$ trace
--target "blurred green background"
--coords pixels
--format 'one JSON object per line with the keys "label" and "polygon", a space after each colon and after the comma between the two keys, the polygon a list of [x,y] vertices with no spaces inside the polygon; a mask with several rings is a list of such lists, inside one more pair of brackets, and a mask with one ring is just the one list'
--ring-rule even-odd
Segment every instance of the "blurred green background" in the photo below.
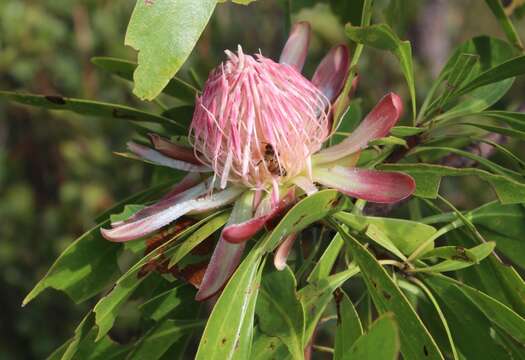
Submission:
{"label": "blurred green background", "polygon": [[[127,123],[109,119],[88,118],[69,113],[51,112],[12,105],[0,99],[0,295],[0,359],[42,359],[71,336],[75,326],[93,303],[75,305],[62,293],[48,291],[25,308],[21,308],[22,299],[43,275],[63,249],[91,226],[96,215],[116,201],[144,188],[151,175],[143,165],[113,156],[112,151],[121,151],[132,133]],[[123,45],[127,21],[134,5],[133,1],[0,0],[0,89],[19,90],[49,95],[56,94],[126,104],[158,111],[156,104],[141,104],[131,93],[131,85],[96,69],[89,61],[92,56],[113,56],[134,60],[135,53]],[[418,96],[422,98],[454,46],[475,35],[488,34],[504,38],[483,0],[448,1],[440,0],[384,0],[376,2],[375,22],[388,21],[403,39],[410,39],[414,50]],[[247,53],[260,52],[276,59],[285,40],[285,9],[278,0],[261,0],[249,6],[221,5],[180,76],[188,78],[192,68],[201,80],[205,79],[207,72],[224,58],[222,50],[241,44]],[[342,23],[356,19],[342,9],[331,9],[329,1],[293,0],[294,18],[311,21],[315,33],[304,73],[311,76],[317,63],[330,46],[345,41]],[[365,112],[387,91],[397,91],[406,98],[407,93],[402,75],[394,58],[383,53],[366,49],[360,64],[361,81],[357,95]],[[460,208],[474,207],[483,198],[491,197],[479,183],[467,187],[457,181],[444,184]],[[523,108],[524,82],[519,80],[508,95],[495,106],[513,110]],[[516,22],[522,38],[525,27],[518,15]]]}

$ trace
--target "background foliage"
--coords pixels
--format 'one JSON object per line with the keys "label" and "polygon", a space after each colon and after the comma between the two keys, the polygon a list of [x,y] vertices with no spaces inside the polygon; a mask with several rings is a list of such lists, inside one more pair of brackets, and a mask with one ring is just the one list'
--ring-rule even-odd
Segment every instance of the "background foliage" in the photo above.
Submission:
{"label": "background foliage", "polygon": [[[98,302],[94,298],[76,306],[62,293],[48,291],[22,309],[19,304],[46,272],[53,260],[78,236],[94,226],[96,216],[117,202],[153,183],[162,183],[171,175],[115,156],[111,152],[123,149],[133,130],[127,123],[114,118],[83,117],[79,115],[28,108],[0,101],[0,287],[4,295],[0,300],[4,310],[0,323],[0,359],[44,358],[71,337],[78,323],[83,321],[77,332],[82,339],[98,336],[90,332],[94,319],[83,315]],[[69,1],[21,1],[7,0],[0,3],[0,88],[46,94],[58,94],[124,104],[156,112],[161,109],[158,103],[141,103],[132,93],[132,85],[97,68],[89,60],[94,56],[109,56],[134,60],[137,53],[123,45],[123,38],[134,4],[127,2],[84,1],[73,4]],[[507,35],[484,2],[474,0],[461,2],[395,0],[375,2],[374,23],[387,22],[400,39],[411,41],[416,93],[419,105],[430,90],[434,79],[455,47],[474,36],[485,34],[505,39]],[[246,52],[261,51],[266,55],[276,59],[286,37],[287,7],[275,0],[261,0],[245,7],[227,3],[219,6],[186,64],[178,75],[188,82],[198,85],[223,56],[223,50],[242,44]],[[305,73],[311,74],[322,55],[334,43],[347,41],[343,23],[358,24],[358,16],[347,9],[344,1],[294,1],[291,8],[294,18],[311,21],[315,32]],[[382,50],[367,46],[359,62],[360,82],[354,109],[358,113],[366,112],[387,90],[397,91],[408,102],[410,95],[403,72],[395,56],[386,56]],[[462,302],[441,302],[445,299],[473,299],[481,303],[485,301],[463,287],[436,277],[429,284],[442,306],[451,327],[461,326],[467,314],[473,327],[486,328],[485,317],[495,317],[475,307],[461,308]],[[496,198],[485,183],[474,177],[448,177],[443,180],[441,194],[461,210],[473,209]],[[336,330],[357,338],[368,323],[358,325],[352,316],[350,300],[357,302],[360,313],[370,306],[370,299],[356,298],[370,279],[347,284],[339,304],[348,318],[336,327],[334,321],[328,319],[317,335],[319,345],[333,346],[330,340]],[[519,221],[512,224],[513,232],[504,234],[498,221],[503,215],[512,218],[523,210],[518,206],[504,211],[495,204],[476,212],[496,214],[492,221],[479,226],[479,232],[490,239],[497,239],[507,258],[516,264],[524,264],[518,238],[524,233]],[[121,307],[115,328],[110,332],[112,339],[127,344],[139,335],[137,301],[124,302],[118,299],[98,305],[97,320],[107,317],[107,331],[113,323],[111,307]],[[460,279],[489,293],[501,301],[514,304],[518,312],[521,305],[515,294],[505,294],[501,279],[490,277],[490,257],[475,270],[468,269],[461,272]],[[352,351],[358,353],[380,339],[388,339],[394,352],[399,349],[398,329],[388,314],[375,321],[364,338],[357,340]],[[276,289],[263,281],[260,299],[286,295],[297,280],[287,271],[280,273],[248,273],[254,278],[275,279],[285,289]],[[523,108],[524,80],[518,78],[508,93],[494,104],[492,109],[519,111]],[[203,324],[186,319],[161,321],[155,331],[169,330],[166,334],[176,341],[181,329],[201,332]],[[433,314],[430,302],[420,302],[422,318],[437,338],[439,347],[450,349],[446,335]],[[388,281],[353,239],[344,238],[360,266],[366,267],[388,287]],[[525,158],[525,151],[518,135],[487,139],[503,145],[519,159]],[[465,355],[480,355],[474,344],[490,343],[465,332],[457,344]],[[523,164],[500,151],[490,155],[490,160],[499,165],[523,170]],[[475,246],[468,233],[462,230],[447,236],[447,244]],[[164,319],[152,299],[141,307],[149,321]],[[435,148],[420,157],[434,161],[450,151],[437,142]],[[411,203],[395,210],[392,216],[417,216],[418,208]],[[164,294],[176,298],[192,297],[191,289],[181,286]],[[330,280],[329,287],[335,289],[354,273],[351,267],[348,272]],[[525,34],[519,6],[512,15],[518,34]],[[496,329],[503,331],[520,323],[507,318],[497,322]],[[428,220],[431,224],[457,220],[453,212]],[[483,356],[498,358],[501,348],[496,345],[484,348]],[[155,284],[151,281],[138,286],[137,294],[150,294]],[[258,336],[260,349],[268,349],[276,338]],[[138,359],[144,350],[150,357],[152,347],[146,343],[132,350]],[[259,331],[271,328],[293,333],[282,324],[262,324]],[[511,341],[505,345],[523,356],[521,346]],[[161,95],[160,102],[176,105],[183,103]],[[289,351],[298,353],[301,344],[290,340]],[[469,160],[453,158],[454,166],[464,167]],[[464,149],[469,145],[458,141],[452,148]],[[101,344],[111,348],[111,341],[105,337]],[[444,212],[452,211],[445,203],[439,203]],[[332,302],[327,315],[337,313]],[[299,297],[315,288],[300,289]],[[305,331],[313,331],[312,326],[304,323]],[[469,219],[481,222],[474,212]],[[330,239],[325,236],[321,251]],[[430,208],[422,215],[430,215],[434,211]],[[240,285],[251,278],[239,278]],[[323,357],[323,352],[315,351],[316,356]],[[358,33],[349,36],[358,41]],[[336,352],[343,351],[336,343]]]}

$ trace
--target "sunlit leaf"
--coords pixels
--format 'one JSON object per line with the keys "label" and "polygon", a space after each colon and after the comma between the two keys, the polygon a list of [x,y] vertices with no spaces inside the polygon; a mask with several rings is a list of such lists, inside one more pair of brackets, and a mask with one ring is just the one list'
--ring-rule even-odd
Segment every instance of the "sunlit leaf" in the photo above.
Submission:
{"label": "sunlit leaf", "polygon": [[109,242],[102,237],[100,233],[100,228],[108,223],[104,222],[96,226],[87,232],[70,245],[59,257],[52,266],[44,277],[24,299],[23,305],[27,304],[44,290],[49,287],[63,291],[69,295],[76,303],[82,302],[97,294],[110,284],[115,279],[119,272],[117,260],[121,247],[119,244]]}
{"label": "sunlit leaf", "polygon": [[272,251],[286,235],[300,231],[309,225],[324,218],[329,215],[341,210],[347,206],[347,200],[343,197],[335,190],[327,189],[318,192],[305,198],[298,203],[291,209],[287,213],[278,224],[271,232],[268,238],[264,240],[264,249],[267,251]]}
{"label": "sunlit leaf", "polygon": [[[402,219],[375,217],[358,215],[346,212],[339,212],[333,217],[356,230],[362,231],[379,244],[399,257],[404,259],[404,255],[409,255],[416,249],[426,240],[436,233],[436,229],[431,226],[414,221]],[[424,248],[428,251],[432,249],[434,245],[431,243]]]}
{"label": "sunlit leaf", "polygon": [[150,3],[143,0],[137,0],[127,31],[125,43],[138,51],[138,65],[134,73],[134,92],[140,99],[152,100],[161,92],[187,59],[209,20],[215,8],[216,0],[205,0],[197,2],[189,2],[182,0],[156,0]]}
{"label": "sunlit leaf", "polygon": [[[235,356],[238,342],[244,337],[252,337],[253,326],[247,328],[242,324],[246,321],[252,324],[255,307],[249,306],[253,299],[257,298],[260,278],[260,273],[259,269],[262,258],[259,251],[252,251],[241,264],[227,284],[214,307],[207,323],[198,348],[196,359],[229,359]],[[243,333],[241,329],[248,331]]]}

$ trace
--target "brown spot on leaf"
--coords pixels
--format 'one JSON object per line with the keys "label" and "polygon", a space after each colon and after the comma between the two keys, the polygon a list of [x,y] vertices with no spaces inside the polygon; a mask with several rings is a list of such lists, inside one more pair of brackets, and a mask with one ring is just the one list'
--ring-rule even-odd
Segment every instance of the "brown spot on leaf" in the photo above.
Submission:
{"label": "brown spot on leaf", "polygon": [[112,110],[112,114],[114,118],[134,119],[137,117],[130,115],[132,114],[127,113],[120,109],[116,108],[115,108]]}
{"label": "brown spot on leaf", "polygon": [[50,102],[57,105],[65,105],[66,103],[65,99],[61,96],[51,95],[47,96],[45,96],[45,99]]}

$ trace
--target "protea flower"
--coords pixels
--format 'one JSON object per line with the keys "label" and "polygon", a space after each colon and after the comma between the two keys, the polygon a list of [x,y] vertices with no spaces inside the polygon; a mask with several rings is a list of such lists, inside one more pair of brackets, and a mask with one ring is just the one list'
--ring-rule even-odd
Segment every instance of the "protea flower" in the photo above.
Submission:
{"label": "protea flower", "polygon": [[[398,120],[402,112],[402,101],[394,92],[384,96],[353,133],[337,145],[322,149],[323,144],[331,136],[332,122],[332,105],[337,99],[345,83],[349,65],[349,50],[344,44],[333,48],[320,63],[311,80],[300,74],[306,57],[311,30],[307,23],[302,22],[295,25],[277,63],[259,54],[252,56],[244,54],[240,46],[235,54],[226,50],[228,60],[212,71],[196,104],[189,137],[194,150],[173,144],[157,135],[151,136],[154,149],[130,142],[129,149],[137,155],[157,164],[190,172],[187,176],[157,203],[140,211],[124,222],[112,223],[112,229],[103,229],[102,233],[108,240],[121,242],[139,238],[151,234],[188,213],[204,212],[234,203],[230,219],[222,232],[197,295],[198,300],[207,298],[220,290],[240,261],[246,240],[252,238],[270,220],[280,215],[300,197],[315,193],[320,186],[334,188],[349,196],[379,203],[391,203],[399,201],[411,195],[415,187],[413,179],[405,174],[355,168],[360,151],[372,140],[385,136]],[[282,269],[295,234],[283,240],[274,262]]]}

